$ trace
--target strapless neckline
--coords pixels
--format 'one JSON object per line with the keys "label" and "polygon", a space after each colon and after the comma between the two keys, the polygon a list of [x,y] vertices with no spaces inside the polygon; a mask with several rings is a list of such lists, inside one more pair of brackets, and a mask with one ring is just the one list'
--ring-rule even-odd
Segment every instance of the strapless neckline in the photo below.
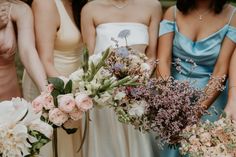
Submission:
{"label": "strapless neckline", "polygon": [[104,23],[98,24],[96,28],[97,28],[108,25],[134,25],[143,27],[147,28],[149,27],[145,24],[136,22],[106,22],[108,23]]}
{"label": "strapless neckline", "polygon": [[[104,23],[97,25],[96,30],[96,44],[95,48],[94,53],[100,53],[102,52],[109,47],[116,47],[116,44],[119,43],[119,46],[123,46],[127,45],[131,46],[136,45],[143,45],[147,46],[149,42],[148,26],[142,23],[134,22],[106,22],[108,23]],[[125,30],[129,30],[129,34],[127,37],[127,43],[124,39],[119,37],[119,33]],[[115,43],[114,41],[115,39]]]}

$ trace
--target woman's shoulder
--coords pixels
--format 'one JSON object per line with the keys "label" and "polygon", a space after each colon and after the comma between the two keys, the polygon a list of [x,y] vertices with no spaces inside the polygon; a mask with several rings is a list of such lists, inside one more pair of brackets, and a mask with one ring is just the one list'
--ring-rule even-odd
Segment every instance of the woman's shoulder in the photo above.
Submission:
{"label": "woman's shoulder", "polygon": [[175,14],[177,13],[174,13],[178,10],[177,9],[175,5],[170,7],[165,11],[163,18],[163,19],[171,21],[174,21],[175,19]]}
{"label": "woman's shoulder", "polygon": [[32,4],[32,8],[33,10],[37,9],[45,12],[51,11],[52,12],[57,12],[57,9],[56,4],[54,0],[33,0]]}
{"label": "woman's shoulder", "polygon": [[11,8],[12,6],[11,11],[11,13],[10,13],[13,19],[19,18],[20,17],[24,17],[31,16],[32,11],[31,10],[30,6],[24,2],[18,1],[16,2],[18,3],[11,3]]}
{"label": "woman's shoulder", "polygon": [[228,17],[229,19],[227,20],[231,20],[229,22],[231,26],[236,27],[236,7],[232,6],[234,5],[228,4],[229,5],[225,8],[229,10],[227,11],[228,13]]}
{"label": "woman's shoulder", "polygon": [[91,0],[93,1],[89,1],[84,7],[84,9],[92,10],[95,9],[99,9],[100,8],[108,5],[107,1],[101,0]]}
{"label": "woman's shoulder", "polygon": [[82,9],[82,13],[80,14],[84,15],[89,16],[93,15],[91,16],[95,15],[101,11],[101,10],[106,9],[106,8],[108,4],[106,1],[102,0],[91,0],[93,1],[89,1]]}

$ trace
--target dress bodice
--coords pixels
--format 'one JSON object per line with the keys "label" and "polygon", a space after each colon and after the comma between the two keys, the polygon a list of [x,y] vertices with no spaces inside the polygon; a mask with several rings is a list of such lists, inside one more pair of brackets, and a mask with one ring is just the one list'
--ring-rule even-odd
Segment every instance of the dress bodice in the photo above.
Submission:
{"label": "dress bodice", "polygon": [[119,35],[121,31],[125,30],[129,30],[129,34],[127,37],[127,44],[128,46],[139,45],[148,45],[149,41],[148,28],[145,24],[137,23],[132,23],[120,22],[118,23],[105,23],[101,24],[96,27],[96,44],[94,53],[96,54],[100,53],[109,47],[115,47],[116,43],[111,39],[118,41],[119,46],[126,46],[126,41],[124,38],[120,38]]}
{"label": "dress bodice", "polygon": [[58,31],[57,32],[54,45],[54,63],[58,71],[63,75],[68,75],[77,69],[79,66],[81,55],[82,44],[81,35],[79,30],[74,23],[67,12],[61,0],[55,0],[55,1],[58,11],[60,18],[60,26]]}
{"label": "dress bodice", "polygon": [[[173,48],[173,61],[177,60],[175,59],[181,60],[180,64],[181,64],[182,73],[181,75],[186,77],[187,75],[188,77],[191,72],[191,77],[196,78],[201,78],[206,77],[208,78],[210,74],[212,74],[214,67],[215,64],[220,52],[223,40],[226,38],[228,38],[234,42],[236,42],[236,28],[231,26],[230,23],[232,17],[234,12],[233,10],[233,12],[228,23],[221,28],[221,29],[205,38],[202,39],[197,41],[193,41],[184,35],[180,32],[179,33],[178,27],[175,21],[163,20],[160,25],[159,37],[160,36],[172,32],[174,32]],[[192,67],[193,69],[192,63],[186,62],[186,59],[192,59],[197,65],[197,66],[193,71]],[[172,68],[173,73],[177,72],[175,68]]]}
{"label": "dress bodice", "polygon": [[3,28],[0,32],[0,66],[3,65],[4,65],[11,63],[11,65],[14,61],[14,56],[16,49],[16,37],[13,25],[14,24],[10,21],[5,28]]}
{"label": "dress bodice", "polygon": [[55,1],[58,11],[60,18],[60,26],[58,31],[57,32],[55,42],[55,47],[54,45],[55,50],[61,51],[65,53],[70,52],[77,51],[81,44],[81,35],[78,29],[67,12],[61,0],[55,0]]}

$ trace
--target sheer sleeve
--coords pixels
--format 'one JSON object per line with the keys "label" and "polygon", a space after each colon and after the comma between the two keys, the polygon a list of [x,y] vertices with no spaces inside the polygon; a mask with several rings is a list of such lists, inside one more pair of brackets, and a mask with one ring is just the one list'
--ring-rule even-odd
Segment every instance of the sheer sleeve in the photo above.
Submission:
{"label": "sheer sleeve", "polygon": [[168,33],[176,31],[175,30],[175,22],[174,21],[164,20],[163,21],[162,20],[160,24],[159,37]]}

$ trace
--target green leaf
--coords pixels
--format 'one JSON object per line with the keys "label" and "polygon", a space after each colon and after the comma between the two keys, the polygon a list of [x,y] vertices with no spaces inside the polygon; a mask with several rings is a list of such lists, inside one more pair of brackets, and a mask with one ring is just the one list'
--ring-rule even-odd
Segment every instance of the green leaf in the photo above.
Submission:
{"label": "green leaf", "polygon": [[107,48],[109,49],[105,49],[107,50],[103,52],[102,57],[100,61],[97,65],[96,67],[96,71],[99,71],[102,66],[104,66],[105,62],[105,61],[109,55],[110,53],[110,48]]}
{"label": "green leaf", "polygon": [[109,81],[106,81],[103,85],[99,87],[98,92],[100,93],[105,91],[110,87],[112,83],[111,80],[107,80]]}
{"label": "green leaf", "polygon": [[54,88],[62,92],[64,88],[64,81],[62,79],[55,77],[50,77],[49,79],[48,77],[48,82],[51,84],[53,84]]}
{"label": "green leaf", "polygon": [[96,70],[95,66],[93,62],[90,63],[91,70],[91,74],[94,75],[96,74],[94,74]]}
{"label": "green leaf", "polygon": [[62,94],[64,93],[62,93],[56,89],[54,89],[51,94],[53,97],[54,101],[54,105],[57,107],[58,107],[58,103],[57,98],[58,95]]}
{"label": "green leaf", "polygon": [[227,116],[226,112],[223,112],[222,114],[222,118],[226,118]]}
{"label": "green leaf", "polygon": [[113,84],[112,84],[110,88],[112,88],[124,85],[125,84],[131,80],[132,79],[128,76],[124,78],[120,80],[119,80]]}
{"label": "green leaf", "polygon": [[86,46],[83,50],[83,60],[82,67],[85,73],[88,71],[89,67],[89,52]]}
{"label": "green leaf", "polygon": [[66,85],[64,90],[65,94],[71,93],[72,91],[72,79],[71,81],[70,79]]}
{"label": "green leaf", "polygon": [[[94,66],[93,62],[91,65],[90,63],[91,68],[92,68],[96,69],[92,71],[94,72],[91,71],[90,75],[87,79],[88,82],[92,81],[94,77],[101,68],[105,65],[105,61],[109,55],[110,53],[110,49],[108,48],[105,52],[104,50],[102,57],[96,66]],[[93,65],[94,67],[92,67]]]}

